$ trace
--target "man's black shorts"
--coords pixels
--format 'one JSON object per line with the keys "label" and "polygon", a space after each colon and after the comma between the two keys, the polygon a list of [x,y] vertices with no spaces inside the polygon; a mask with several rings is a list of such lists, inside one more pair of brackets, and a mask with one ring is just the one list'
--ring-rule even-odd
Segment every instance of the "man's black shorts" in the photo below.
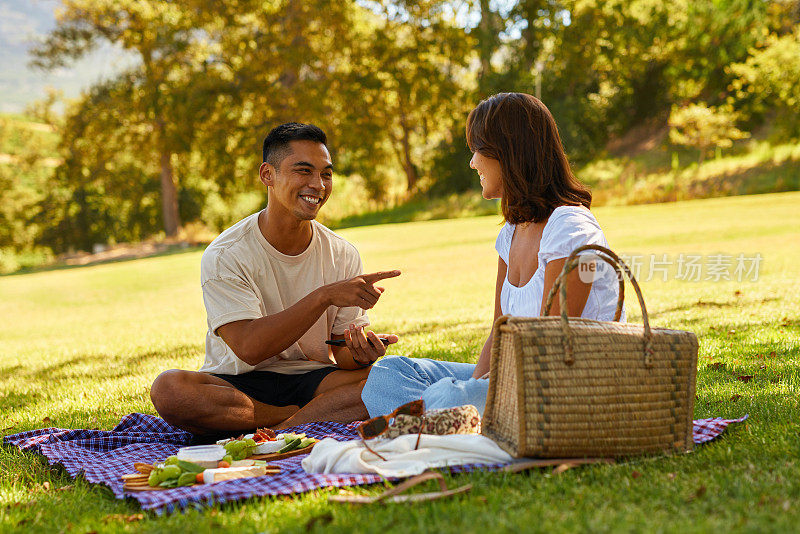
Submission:
{"label": "man's black shorts", "polygon": [[302,374],[283,374],[267,371],[253,371],[239,375],[211,374],[226,381],[236,388],[257,401],[274,406],[285,406],[296,405],[302,407],[311,401],[318,386],[325,377],[332,372],[339,369],[332,366],[318,369]]}

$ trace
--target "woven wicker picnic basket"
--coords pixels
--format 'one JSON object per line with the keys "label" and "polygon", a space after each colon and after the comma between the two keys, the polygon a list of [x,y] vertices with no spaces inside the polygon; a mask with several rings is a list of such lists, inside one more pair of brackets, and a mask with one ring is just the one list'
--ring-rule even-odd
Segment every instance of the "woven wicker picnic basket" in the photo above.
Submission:
{"label": "woven wicker picnic basket", "polygon": [[[557,291],[560,299],[561,317],[501,317],[495,322],[489,388],[481,431],[512,455],[544,458],[613,457],[691,449],[698,344],[696,336],[690,332],[651,327],[641,291],[629,269],[612,251],[597,245],[585,245],[572,252],[548,297],[543,314],[547,314]],[[594,257],[608,263],[616,270],[620,283],[619,299],[614,322],[566,317],[566,275],[580,263],[579,253],[589,250],[596,251]],[[622,271],[629,277],[642,309],[643,325],[619,323],[624,295]]]}

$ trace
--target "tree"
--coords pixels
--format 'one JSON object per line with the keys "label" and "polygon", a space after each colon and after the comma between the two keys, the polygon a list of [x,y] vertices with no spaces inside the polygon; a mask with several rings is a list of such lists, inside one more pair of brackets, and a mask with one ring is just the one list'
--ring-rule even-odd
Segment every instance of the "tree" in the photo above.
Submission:
{"label": "tree", "polygon": [[377,127],[369,129],[374,133],[373,144],[385,144],[398,163],[405,177],[407,193],[412,194],[420,189],[422,178],[429,173],[435,147],[444,140],[453,141],[449,137],[454,121],[463,125],[468,98],[475,79],[467,69],[474,42],[449,16],[448,3],[439,1],[418,1],[414,2],[384,2],[377,16],[370,16],[350,57],[351,67],[346,80],[354,99],[348,99],[351,112],[347,114],[348,120],[356,115],[366,118]]}
{"label": "tree", "polygon": [[38,125],[0,116],[0,250],[19,251],[31,249],[34,245],[40,229],[33,221],[37,205],[47,188],[48,171],[43,164],[44,154],[53,148],[31,128]]}
{"label": "tree", "polygon": [[730,107],[709,107],[702,103],[679,107],[673,107],[669,118],[670,131],[669,136],[671,141],[676,144],[698,149],[699,153],[698,165],[702,163],[706,155],[711,148],[730,148],[735,140],[747,138],[749,134],[738,129],[735,125],[737,116]]}
{"label": "tree", "polygon": [[764,47],[752,50],[752,55],[743,62],[730,65],[730,72],[738,77],[731,83],[737,100],[750,98],[755,100],[757,110],[762,112],[769,111],[769,116],[773,117],[779,127],[780,137],[787,140],[800,140],[800,65],[800,28],[796,28],[793,32],[782,36],[771,34]]}
{"label": "tree", "polygon": [[35,65],[47,69],[64,66],[81,57],[102,42],[107,42],[135,55],[138,64],[118,79],[128,85],[130,101],[107,103],[122,104],[118,109],[125,117],[126,126],[130,129],[129,148],[153,158],[157,163],[160,181],[161,207],[164,229],[168,236],[176,235],[181,223],[178,210],[178,196],[173,161],[174,155],[188,152],[192,146],[193,126],[199,119],[204,107],[194,106],[199,70],[209,54],[198,28],[198,13],[177,3],[153,0],[65,0],[57,20],[57,25],[42,43],[32,51]]}

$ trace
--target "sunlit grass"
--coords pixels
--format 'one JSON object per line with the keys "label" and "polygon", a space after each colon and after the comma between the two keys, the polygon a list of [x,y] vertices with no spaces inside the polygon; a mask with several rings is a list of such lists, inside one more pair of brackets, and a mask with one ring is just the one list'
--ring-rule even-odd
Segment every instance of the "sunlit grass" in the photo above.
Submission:
{"label": "sunlit grass", "polygon": [[[474,483],[474,490],[462,497],[425,505],[357,508],[327,505],[325,490],[287,499],[259,499],[166,517],[142,515],[134,501],[116,501],[107,488],[72,479],[37,456],[4,447],[0,452],[0,531],[208,531],[231,528],[242,532],[371,531],[436,532],[518,531],[783,531],[797,529],[800,486],[800,287],[800,192],[647,206],[597,208],[595,212],[615,251],[643,257],[642,287],[653,325],[694,330],[701,340],[695,417],[737,417],[749,412],[751,419],[720,440],[685,456],[633,460],[616,465],[573,469],[557,476],[545,471],[519,475],[480,473],[452,477],[451,483]],[[0,416],[4,435],[44,426],[112,428],[126,412],[154,413],[147,391],[158,372],[170,367],[197,369],[202,361],[205,318],[199,284],[199,251],[138,260],[0,277]],[[376,330],[400,334],[399,354],[474,362],[490,325],[496,262],[493,243],[500,226],[495,216],[346,229],[339,232],[359,247],[367,271],[400,268],[404,275],[384,282],[387,292],[371,315]],[[666,281],[647,279],[649,255],[676,257],[680,254],[763,254],[758,281],[687,282],[674,280],[674,266]],[[641,319],[631,290],[626,303],[631,322]],[[375,493],[380,486],[355,490]],[[753,375],[747,383],[738,377]]]}

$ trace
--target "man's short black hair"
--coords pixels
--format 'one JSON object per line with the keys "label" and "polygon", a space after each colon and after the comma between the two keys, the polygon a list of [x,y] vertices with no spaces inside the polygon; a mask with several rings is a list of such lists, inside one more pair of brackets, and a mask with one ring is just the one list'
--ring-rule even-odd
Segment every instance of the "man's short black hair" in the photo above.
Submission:
{"label": "man's short black hair", "polygon": [[304,140],[317,142],[327,146],[327,138],[325,133],[318,127],[312,124],[306,124],[294,122],[289,122],[276,127],[270,131],[264,141],[262,151],[263,162],[267,162],[277,168],[281,162],[289,153],[289,145],[290,141]]}

